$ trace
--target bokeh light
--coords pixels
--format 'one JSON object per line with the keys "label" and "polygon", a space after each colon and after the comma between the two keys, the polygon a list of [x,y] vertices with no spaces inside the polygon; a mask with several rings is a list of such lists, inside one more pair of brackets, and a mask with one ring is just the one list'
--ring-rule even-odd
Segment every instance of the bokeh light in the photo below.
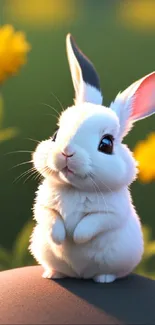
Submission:
{"label": "bokeh light", "polygon": [[37,27],[41,27],[55,26],[59,25],[68,24],[69,22],[74,20],[78,13],[79,5],[77,7],[75,0],[37,0],[10,0],[6,1],[4,11],[7,18],[15,21],[24,23],[30,26]]}

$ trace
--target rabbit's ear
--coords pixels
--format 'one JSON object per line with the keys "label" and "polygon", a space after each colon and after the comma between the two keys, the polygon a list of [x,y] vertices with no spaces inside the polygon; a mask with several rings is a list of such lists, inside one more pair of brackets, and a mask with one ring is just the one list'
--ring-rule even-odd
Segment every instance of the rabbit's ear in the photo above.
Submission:
{"label": "rabbit's ear", "polygon": [[97,104],[102,104],[102,96],[100,86],[99,78],[95,69],[93,65],[89,60],[81,51],[78,47],[73,38],[71,34],[68,34],[66,38],[66,43],[67,53],[71,74],[73,83],[75,91],[75,100],[76,104],[79,104],[85,102],[89,102]]}
{"label": "rabbit's ear", "polygon": [[115,111],[119,118],[120,124],[120,137],[122,138],[128,133],[132,126],[134,122],[147,117],[155,113],[155,72],[150,74],[139,80],[134,83],[124,91],[118,94],[114,102],[111,103],[110,107]]}

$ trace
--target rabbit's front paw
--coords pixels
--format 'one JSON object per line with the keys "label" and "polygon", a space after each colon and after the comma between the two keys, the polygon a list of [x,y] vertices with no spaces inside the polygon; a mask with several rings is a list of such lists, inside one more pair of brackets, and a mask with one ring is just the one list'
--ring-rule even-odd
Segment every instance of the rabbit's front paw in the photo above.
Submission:
{"label": "rabbit's front paw", "polygon": [[84,222],[80,222],[82,223],[79,223],[75,229],[73,237],[74,241],[76,244],[80,244],[85,243],[92,239],[93,236],[92,235],[91,229],[89,229],[84,226]]}
{"label": "rabbit's front paw", "polygon": [[64,225],[62,221],[58,220],[56,220],[54,224],[53,223],[52,228],[50,232],[50,236],[51,236],[53,241],[58,245],[62,244],[64,242],[66,235],[66,233]]}

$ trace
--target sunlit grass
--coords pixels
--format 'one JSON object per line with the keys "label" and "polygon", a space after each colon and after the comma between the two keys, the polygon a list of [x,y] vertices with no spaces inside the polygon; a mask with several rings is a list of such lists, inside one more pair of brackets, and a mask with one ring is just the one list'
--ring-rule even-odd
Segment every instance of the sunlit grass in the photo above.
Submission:
{"label": "sunlit grass", "polygon": [[0,143],[7,140],[14,138],[19,132],[19,130],[15,127],[3,128],[3,122],[4,114],[4,110],[3,99],[1,95],[0,98]]}

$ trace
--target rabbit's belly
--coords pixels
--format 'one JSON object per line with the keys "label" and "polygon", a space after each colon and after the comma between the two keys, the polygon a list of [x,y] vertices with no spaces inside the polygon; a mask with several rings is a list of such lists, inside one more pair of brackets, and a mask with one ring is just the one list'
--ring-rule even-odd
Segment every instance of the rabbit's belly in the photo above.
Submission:
{"label": "rabbit's belly", "polygon": [[90,278],[97,274],[98,274],[100,266],[104,269],[104,264],[105,266],[104,260],[100,261],[97,258],[96,260],[98,248],[100,247],[100,251],[104,252],[104,240],[102,237],[102,244],[98,245],[99,238],[95,239],[97,240],[93,240],[93,243],[91,242],[84,244],[77,245],[70,241],[66,240],[65,243],[64,242],[62,246],[53,246],[52,249],[55,256],[58,264],[62,262],[62,260],[66,263],[77,276],[77,277]]}
{"label": "rabbit's belly", "polygon": [[143,240],[142,235],[140,231],[136,226],[130,228],[128,224],[128,226],[118,230],[105,233],[98,236],[94,240],[84,244],[77,245],[73,243],[67,241],[62,245],[61,250],[61,258],[57,251],[61,248],[57,248],[55,252],[55,257],[58,253],[60,259],[64,261],[79,277],[87,278],[91,278],[98,274],[125,274],[132,271],[140,261],[142,256],[143,250]]}
{"label": "rabbit's belly", "polygon": [[76,244],[70,239],[66,239],[62,245],[56,245],[51,239],[51,243],[47,242],[47,237],[46,232],[44,233],[41,226],[39,225],[35,227],[32,238],[31,251],[40,264],[56,269],[59,272],[61,272],[68,276],[88,278],[92,278],[96,275],[101,274],[114,274],[118,275],[123,273],[130,273],[140,261],[143,253],[143,241],[142,234],[139,227],[138,228],[135,222],[128,222],[126,226],[116,231],[110,231],[99,235],[91,241],[85,244]]}

